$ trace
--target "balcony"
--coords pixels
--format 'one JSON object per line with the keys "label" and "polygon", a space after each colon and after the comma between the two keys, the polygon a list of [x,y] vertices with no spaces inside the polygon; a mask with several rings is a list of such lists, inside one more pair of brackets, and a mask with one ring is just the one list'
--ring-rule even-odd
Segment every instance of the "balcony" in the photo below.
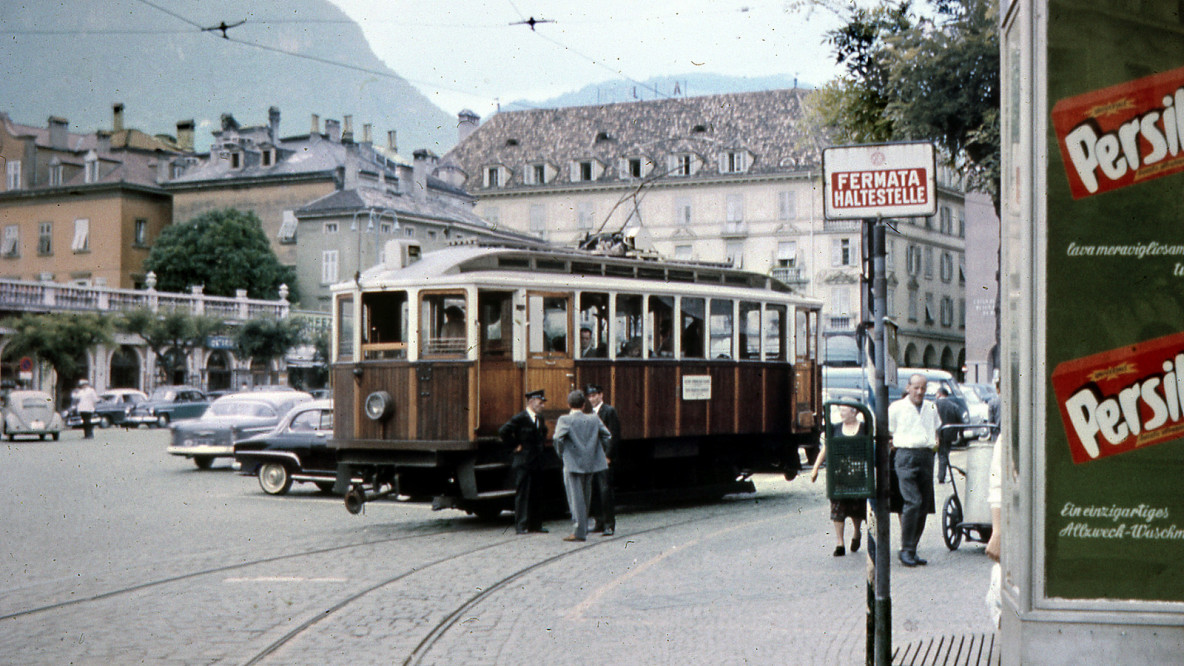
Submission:
{"label": "balcony", "polygon": [[808,283],[809,279],[801,268],[795,267],[776,267],[772,269],[772,277],[790,286],[801,286]]}
{"label": "balcony", "polygon": [[721,228],[721,237],[726,238],[738,238],[747,237],[749,232],[746,222],[742,221],[727,221]]}
{"label": "balcony", "polygon": [[849,315],[827,316],[826,321],[827,326],[826,331],[854,331],[855,327],[855,318]]}
{"label": "balcony", "polygon": [[857,233],[861,231],[863,222],[860,220],[826,220],[823,224],[823,232]]}

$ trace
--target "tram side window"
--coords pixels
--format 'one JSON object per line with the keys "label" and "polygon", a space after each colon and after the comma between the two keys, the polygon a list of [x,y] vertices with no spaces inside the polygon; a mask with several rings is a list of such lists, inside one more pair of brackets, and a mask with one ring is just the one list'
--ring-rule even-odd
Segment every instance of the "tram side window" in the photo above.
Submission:
{"label": "tram side window", "polygon": [[761,327],[761,308],[760,303],[741,301],[739,305],[739,358],[746,360],[760,360]]}
{"label": "tram side window", "polygon": [[337,345],[338,349],[337,360],[342,361],[348,361],[353,359],[353,297],[343,297],[338,299],[337,306]]}
{"label": "tram side window", "polygon": [[374,292],[362,294],[363,350],[365,360],[388,359],[406,359],[406,345],[408,334],[408,296],[404,290],[394,292]]}
{"label": "tram side window", "polygon": [[614,325],[614,343],[617,348],[617,358],[624,358],[628,359],[641,358],[643,345],[643,337],[642,297],[638,295],[616,295],[616,309]]}
{"label": "tram side window", "polygon": [[608,358],[608,341],[609,295],[604,293],[593,293],[585,292],[580,294],[579,307],[579,344],[580,358]]}
{"label": "tram side window", "polygon": [[478,314],[482,356],[486,358],[509,358],[512,347],[512,294],[508,292],[480,292],[478,299],[479,305]]}
{"label": "tram side window", "polygon": [[704,338],[705,332],[704,323],[706,303],[704,298],[682,298],[680,303],[681,315],[681,353],[683,358],[704,358]]}
{"label": "tram side window", "polygon": [[787,329],[786,307],[782,305],[767,305],[765,311],[765,320],[764,324],[765,340],[764,345],[766,361],[786,361]]}
{"label": "tram side window", "polygon": [[727,300],[711,299],[711,305],[709,354],[712,359],[733,359],[733,326],[734,310],[733,301]]}
{"label": "tram side window", "polygon": [[529,352],[534,353],[569,354],[568,335],[568,298],[564,297],[530,295],[528,299],[529,319]]}
{"label": "tram side window", "polygon": [[795,311],[795,354],[797,360],[803,361],[808,359],[808,352],[809,330],[807,323],[807,311],[799,309]]}
{"label": "tram side window", "polygon": [[649,296],[648,301],[648,325],[646,333],[648,346],[650,350],[650,357],[670,358],[674,356],[673,324],[674,306],[674,297],[662,296]]}
{"label": "tram side window", "polygon": [[463,293],[453,294],[426,294],[422,296],[420,318],[420,335],[423,354],[437,356],[463,356],[467,349],[465,322],[466,301]]}

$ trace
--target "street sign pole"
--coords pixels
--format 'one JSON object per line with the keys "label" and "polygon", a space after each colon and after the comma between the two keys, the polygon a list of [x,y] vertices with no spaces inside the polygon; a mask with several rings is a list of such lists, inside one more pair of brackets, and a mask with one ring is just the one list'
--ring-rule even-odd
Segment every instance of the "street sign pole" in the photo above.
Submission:
{"label": "street sign pole", "polygon": [[889,514],[890,488],[888,416],[888,397],[886,381],[887,338],[885,320],[887,297],[885,223],[880,217],[867,221],[866,228],[871,234],[874,329],[876,420],[876,502],[875,607],[874,662],[876,666],[891,666],[891,609],[890,576],[891,555]]}

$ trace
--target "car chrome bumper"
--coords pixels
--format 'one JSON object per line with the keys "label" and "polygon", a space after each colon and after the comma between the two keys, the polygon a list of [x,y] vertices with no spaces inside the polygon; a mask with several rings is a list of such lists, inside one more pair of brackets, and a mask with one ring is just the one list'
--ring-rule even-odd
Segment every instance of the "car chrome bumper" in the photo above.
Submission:
{"label": "car chrome bumper", "polygon": [[187,457],[203,456],[222,457],[228,457],[233,456],[234,452],[233,445],[213,445],[191,446],[180,446],[170,445],[166,450],[169,454]]}

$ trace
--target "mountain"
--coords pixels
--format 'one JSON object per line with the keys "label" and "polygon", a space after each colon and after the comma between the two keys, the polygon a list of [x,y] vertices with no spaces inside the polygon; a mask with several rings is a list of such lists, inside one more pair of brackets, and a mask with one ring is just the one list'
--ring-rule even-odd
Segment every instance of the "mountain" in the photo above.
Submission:
{"label": "mountain", "polygon": [[[371,123],[375,143],[386,143],[389,130],[396,130],[399,151],[406,155],[421,147],[442,154],[456,142],[456,119],[433,104],[375,56],[358,26],[327,0],[290,0],[280,3],[251,0],[204,0],[200,3],[160,0],[150,3],[131,0],[34,0],[0,4],[0,109],[18,123],[42,127],[50,115],[67,118],[71,131],[86,132],[112,127],[112,104],[125,104],[125,125],[152,134],[175,134],[177,120],[195,119],[197,148],[209,148],[211,130],[219,129],[221,114],[230,113],[243,125],[266,125],[270,106],[281,109],[281,136],[309,133],[312,114],[340,120],[350,114],[356,139],[361,139],[363,124]],[[201,31],[201,28],[227,24],[225,40],[220,30]],[[348,64],[351,68],[328,64],[324,60]]]}
{"label": "mountain", "polygon": [[543,101],[518,100],[504,105],[500,108],[505,111],[539,108],[597,105],[675,97],[682,97],[741,92],[750,92],[811,86],[797,81],[791,75],[778,75],[758,77],[741,77],[702,73],[686,74],[654,77],[637,83],[624,80],[612,80],[586,86],[578,91],[566,93]]}

